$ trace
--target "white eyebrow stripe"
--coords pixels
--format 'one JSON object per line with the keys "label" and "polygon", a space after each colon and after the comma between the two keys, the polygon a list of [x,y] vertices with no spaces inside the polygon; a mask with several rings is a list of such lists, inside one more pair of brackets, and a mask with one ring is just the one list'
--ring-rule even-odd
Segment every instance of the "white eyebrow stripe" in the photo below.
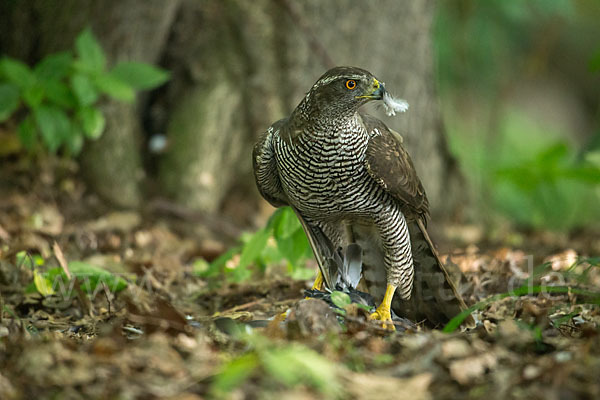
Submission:
{"label": "white eyebrow stripe", "polygon": [[343,78],[358,80],[360,80],[365,77],[363,76],[365,75],[361,75],[355,74],[357,75],[337,75],[328,77],[316,82],[314,86],[313,85],[314,88],[326,85],[338,79]]}

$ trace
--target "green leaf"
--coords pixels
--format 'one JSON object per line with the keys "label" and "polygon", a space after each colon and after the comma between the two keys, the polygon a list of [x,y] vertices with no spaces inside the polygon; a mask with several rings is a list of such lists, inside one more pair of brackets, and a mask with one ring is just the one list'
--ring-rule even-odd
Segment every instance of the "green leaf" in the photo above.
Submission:
{"label": "green leaf", "polygon": [[[89,294],[93,294],[100,289],[100,285],[104,283],[109,290],[113,292],[117,292],[123,290],[127,285],[126,281],[99,267],[84,262],[74,261],[69,264],[69,269],[73,277],[78,279],[80,285],[83,291]],[[68,279],[63,269],[59,267],[54,267],[43,273],[39,273],[37,269],[34,269],[34,285],[36,290],[45,296],[55,294],[58,287],[60,294],[66,297],[70,296],[73,286],[68,284]]]}
{"label": "green leaf", "polygon": [[82,282],[82,289],[88,293],[94,292],[99,284],[100,286],[103,282],[111,292],[117,292],[127,288],[127,283],[123,278],[119,277],[104,269],[95,265],[80,261],[73,261],[68,264],[70,272]]}
{"label": "green leaf", "polygon": [[45,261],[39,254],[35,254],[31,255],[28,251],[21,251],[16,254],[16,262],[19,267],[29,268],[33,270],[36,266],[40,266],[44,265]]}
{"label": "green leaf", "polygon": [[279,224],[279,220],[283,217],[283,213],[288,209],[292,209],[288,207],[280,207],[275,210],[267,222],[266,227],[267,230],[273,231],[275,227]]}
{"label": "green leaf", "polygon": [[42,105],[34,110],[34,117],[38,127],[41,132],[43,141],[48,148],[50,152],[56,152],[66,138],[67,139],[71,133],[71,122],[63,110],[53,106]]}
{"label": "green leaf", "polygon": [[258,258],[265,247],[270,236],[270,232],[263,228],[252,235],[250,239],[244,246],[241,253],[240,258],[240,262],[238,268],[242,269],[246,267],[252,263]]}
{"label": "green leaf", "polygon": [[538,165],[543,166],[552,166],[557,164],[568,156],[569,152],[569,148],[567,144],[563,142],[558,142],[548,147],[536,155],[536,160]]}
{"label": "green leaf", "polygon": [[581,262],[586,262],[590,264],[595,267],[600,267],[600,256],[596,256],[598,257],[591,257],[582,259]]}
{"label": "green leaf", "polygon": [[266,351],[261,356],[264,368],[269,375],[286,386],[293,387],[300,385],[308,385],[331,396],[340,392],[341,389],[337,375],[336,365],[318,353],[301,345],[294,344],[287,347]]}
{"label": "green leaf", "polygon": [[9,81],[15,84],[21,88],[27,88],[33,85],[36,81],[36,77],[29,67],[24,63],[18,60],[6,57],[5,57],[0,60],[0,74],[3,76]]}
{"label": "green leaf", "polygon": [[44,87],[40,84],[34,83],[34,84],[24,89],[22,95],[24,102],[31,108],[35,108],[41,104],[44,97],[45,93]]}
{"label": "green leaf", "polygon": [[600,168],[600,150],[594,150],[596,151],[588,152],[585,156],[585,160],[589,163],[593,165],[598,168]]}
{"label": "green leaf", "polygon": [[68,150],[71,155],[77,155],[80,153],[83,146],[83,137],[81,133],[79,132],[73,131],[69,138],[68,137],[65,141],[66,146]]}
{"label": "green leaf", "polygon": [[35,122],[32,116],[28,115],[18,126],[18,135],[19,139],[22,144],[26,149],[31,151],[34,147],[36,142],[37,135],[37,131]]}
{"label": "green leaf", "polygon": [[206,276],[208,273],[210,269],[211,264],[203,258],[199,258],[193,261],[192,268],[193,273],[197,276]]}
{"label": "green leaf", "polygon": [[85,134],[88,138],[95,139],[99,138],[104,130],[105,126],[105,120],[104,116],[101,111],[93,107],[83,107],[78,112],[78,116],[80,120]]}
{"label": "green leaf", "polygon": [[96,88],[88,76],[83,74],[76,74],[71,77],[70,83],[76,97],[80,104],[84,106],[88,106],[93,104],[97,101],[99,94]]}
{"label": "green leaf", "polygon": [[41,295],[46,296],[53,295],[55,293],[52,287],[52,282],[48,278],[44,276],[36,269],[34,269],[33,274],[34,280],[34,284],[36,289]]}
{"label": "green leaf", "polygon": [[310,245],[306,236],[302,229],[298,229],[290,236],[276,239],[277,247],[282,256],[288,260],[292,265],[293,267],[297,267],[301,258],[309,254],[310,254]]}
{"label": "green leaf", "polygon": [[88,69],[95,72],[100,72],[104,71],[106,64],[106,58],[103,50],[90,29],[87,28],[81,32],[76,39],[75,45],[80,62]]}
{"label": "green leaf", "polygon": [[61,52],[57,53],[54,53],[47,56],[34,67],[34,72],[40,81],[48,80],[60,80],[67,76],[70,70],[73,60],[73,58],[70,52]]}
{"label": "green leaf", "polygon": [[204,269],[196,268],[196,265],[194,263],[194,273],[199,276],[205,278],[209,277],[213,277],[217,275],[222,271],[225,266],[226,262],[230,260],[234,255],[239,253],[240,249],[236,247],[230,249],[226,252],[222,254],[210,263],[208,269]]}
{"label": "green leaf", "polygon": [[57,80],[46,80],[42,83],[45,89],[46,97],[48,101],[57,105],[63,108],[70,109],[76,107],[77,103],[74,93],[66,84],[62,82]]}
{"label": "green leaf", "polygon": [[593,167],[589,166],[577,166],[575,167],[566,168],[560,172],[564,177],[595,185],[600,184],[600,168]]}
{"label": "green leaf", "polygon": [[0,84],[0,122],[2,122],[9,118],[12,114],[18,107],[20,102],[20,93],[19,89],[15,84],[9,83]]}
{"label": "green leaf", "polygon": [[600,70],[600,50],[599,50],[590,58],[588,66],[590,72],[599,72]]}
{"label": "green leaf", "polygon": [[351,300],[349,295],[347,293],[339,291],[333,291],[331,294],[331,299],[334,304],[335,305],[340,308],[343,309],[347,306],[351,304]]}
{"label": "green leaf", "polygon": [[109,74],[103,74],[95,77],[94,82],[97,88],[98,88],[104,93],[118,100],[126,102],[133,102],[135,97],[135,93],[132,87],[113,76]]}
{"label": "green leaf", "polygon": [[31,269],[33,268],[32,262],[28,252],[26,251],[19,251],[16,255],[15,257],[17,266],[20,267],[25,267]]}
{"label": "green leaf", "polygon": [[219,393],[227,393],[244,383],[259,366],[259,361],[255,353],[248,353],[228,362],[222,367],[220,372],[216,375],[212,384],[212,391]]}
{"label": "green leaf", "polygon": [[286,238],[292,235],[298,231],[298,230],[302,230],[301,224],[292,209],[286,206],[278,215],[276,219],[273,221],[274,229],[274,237],[277,239]]}
{"label": "green leaf", "polygon": [[[239,268],[227,269],[225,271],[225,275],[228,281],[239,283],[240,282],[248,281],[252,276],[252,270],[249,268],[241,268],[237,267]],[[258,259],[257,262],[258,265]]]}
{"label": "green leaf", "polygon": [[170,76],[169,72],[146,63],[134,62],[121,62],[114,67],[110,72],[112,76],[127,84],[131,87],[137,90],[141,90],[150,89],[159,86],[168,80]]}

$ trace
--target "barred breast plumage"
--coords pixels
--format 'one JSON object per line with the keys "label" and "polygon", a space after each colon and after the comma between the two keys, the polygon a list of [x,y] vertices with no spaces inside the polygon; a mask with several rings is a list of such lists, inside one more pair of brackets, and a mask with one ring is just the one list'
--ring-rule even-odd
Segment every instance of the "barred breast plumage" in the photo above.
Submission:
{"label": "barred breast plumage", "polygon": [[[431,245],[424,226],[428,205],[424,191],[408,155],[401,146],[401,140],[380,121],[358,112],[359,107],[370,100],[380,99],[385,91],[382,84],[367,71],[350,67],[338,67],[327,72],[314,85],[290,117],[276,122],[262,135],[253,152],[254,171],[259,191],[274,206],[291,205],[303,225],[322,271],[314,285],[319,286],[321,274],[325,276],[325,285],[329,284],[324,260],[331,249],[357,242],[363,250],[363,274],[368,288],[375,299],[381,303],[372,317],[383,321],[385,326],[392,328],[390,310],[395,290],[399,291],[398,312],[412,318],[420,318],[419,307],[411,297],[415,273],[411,236],[425,240],[435,263],[425,266],[419,261],[418,277],[431,269],[439,275],[441,267],[444,273],[444,282],[438,282],[442,287],[449,286],[458,305],[453,311],[459,311],[464,305],[448,278]],[[428,313],[427,318],[436,320],[435,313]],[[424,247],[417,243],[420,250]]]}

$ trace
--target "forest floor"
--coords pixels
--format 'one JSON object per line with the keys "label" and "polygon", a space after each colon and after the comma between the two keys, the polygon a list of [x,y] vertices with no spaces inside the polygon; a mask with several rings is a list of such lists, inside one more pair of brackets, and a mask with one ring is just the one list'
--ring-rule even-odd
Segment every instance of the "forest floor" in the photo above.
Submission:
{"label": "forest floor", "polygon": [[[195,270],[195,261],[201,257],[212,259],[226,248],[227,243],[210,235],[200,222],[163,212],[165,207],[148,207],[140,212],[109,210],[96,197],[86,194],[83,185],[69,173],[42,172],[34,177],[27,166],[11,163],[0,186],[0,399],[143,399],[262,398],[292,399],[337,398],[359,399],[506,398],[549,399],[600,398],[600,315],[598,305],[599,267],[600,236],[582,232],[573,237],[544,233],[521,233],[519,249],[490,243],[455,243],[443,258],[460,268],[466,277],[459,284],[469,306],[489,298],[476,314],[480,325],[472,330],[447,333],[422,327],[391,333],[366,320],[364,310],[349,305],[343,318],[319,300],[302,300],[310,281],[293,279],[281,268],[273,267],[247,281],[235,283],[221,279],[201,280]],[[529,287],[528,293],[490,297],[523,287]],[[285,323],[281,314],[291,309]],[[563,293],[548,287],[568,289]]]}

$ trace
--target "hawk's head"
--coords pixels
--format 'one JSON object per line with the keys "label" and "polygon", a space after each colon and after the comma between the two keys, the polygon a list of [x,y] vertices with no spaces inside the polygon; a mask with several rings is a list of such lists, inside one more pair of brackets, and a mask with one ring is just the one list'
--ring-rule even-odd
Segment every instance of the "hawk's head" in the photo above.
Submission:
{"label": "hawk's head", "polygon": [[379,81],[369,72],[363,69],[355,67],[336,67],[331,69],[321,76],[313,86],[307,96],[307,100],[313,103],[320,112],[339,113],[355,112],[360,106],[371,100],[382,100],[385,90],[383,83]]}

